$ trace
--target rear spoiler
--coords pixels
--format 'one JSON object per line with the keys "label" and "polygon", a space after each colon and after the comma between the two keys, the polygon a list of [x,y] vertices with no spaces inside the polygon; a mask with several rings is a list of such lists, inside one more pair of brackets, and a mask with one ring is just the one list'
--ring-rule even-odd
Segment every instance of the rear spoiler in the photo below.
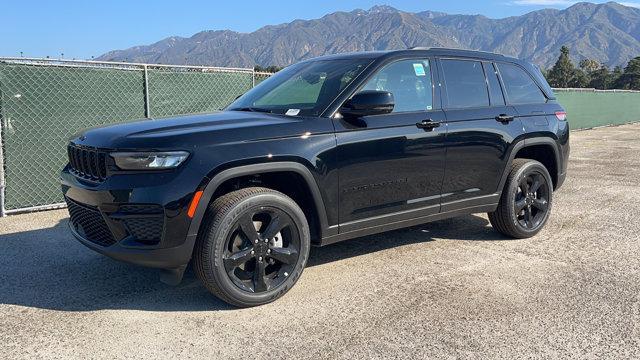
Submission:
{"label": "rear spoiler", "polygon": [[557,100],[556,96],[541,71],[540,68],[529,62],[524,62],[524,64],[532,75],[533,75],[535,80],[543,91],[548,99],[553,100]]}

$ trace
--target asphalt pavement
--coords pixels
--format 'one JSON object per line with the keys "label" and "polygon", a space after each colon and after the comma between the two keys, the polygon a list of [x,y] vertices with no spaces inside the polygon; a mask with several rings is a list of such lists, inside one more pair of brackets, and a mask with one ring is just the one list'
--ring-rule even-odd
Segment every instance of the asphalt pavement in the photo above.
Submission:
{"label": "asphalt pavement", "polygon": [[159,283],[157,271],[113,261],[86,248],[73,239],[67,228],[68,215],[65,209],[0,218],[0,359],[38,358],[197,358],[220,359],[259,358],[317,359],[424,358],[640,358],[640,124],[573,132],[569,176],[565,184],[555,195],[553,213],[545,229],[533,239],[511,240],[492,230],[485,215],[470,215],[313,249],[308,266],[297,285],[286,296],[269,305],[247,309],[234,309],[209,294],[189,269],[181,286],[173,287]]}

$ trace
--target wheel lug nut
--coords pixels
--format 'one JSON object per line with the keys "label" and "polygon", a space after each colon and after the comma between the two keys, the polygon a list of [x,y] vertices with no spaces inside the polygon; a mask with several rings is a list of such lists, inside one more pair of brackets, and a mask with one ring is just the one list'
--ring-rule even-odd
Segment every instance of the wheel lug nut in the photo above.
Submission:
{"label": "wheel lug nut", "polygon": [[258,259],[259,261],[263,261],[261,260],[264,258],[260,257]]}
{"label": "wheel lug nut", "polygon": [[251,255],[254,255],[255,253],[255,252],[253,249],[251,252]]}
{"label": "wheel lug nut", "polygon": [[265,239],[264,242],[266,243],[270,240],[267,239]]}
{"label": "wheel lug nut", "polygon": [[289,275],[288,272],[284,272],[284,276],[287,277]]}
{"label": "wheel lug nut", "polygon": [[267,253],[270,254],[271,252],[270,248],[269,250],[268,248]]}

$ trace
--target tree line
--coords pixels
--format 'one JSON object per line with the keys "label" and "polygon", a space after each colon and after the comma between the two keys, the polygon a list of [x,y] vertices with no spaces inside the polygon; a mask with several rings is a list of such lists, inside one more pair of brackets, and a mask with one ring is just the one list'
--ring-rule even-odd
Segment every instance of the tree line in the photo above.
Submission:
{"label": "tree line", "polygon": [[281,70],[283,67],[273,65],[264,67],[259,65],[255,65],[254,67],[254,71],[256,72],[260,72],[275,73]]}
{"label": "tree line", "polygon": [[[605,65],[591,59],[583,59],[576,67],[570,58],[570,49],[566,46],[562,46],[558,60],[552,68],[547,70],[541,70],[551,86],[557,88],[592,88],[604,90],[615,89],[640,90],[640,56],[631,60],[626,67],[616,66],[611,70]],[[256,65],[253,69],[258,72],[265,72],[274,73],[282,69],[282,67],[276,66],[264,66]]]}
{"label": "tree line", "polygon": [[554,66],[550,69],[543,72],[549,83],[552,87],[561,88],[592,88],[605,90],[612,89],[640,90],[640,56],[631,60],[626,67],[617,66],[612,70],[595,60],[589,59],[583,59],[576,67],[570,59],[570,51],[568,47],[563,46],[560,51],[560,55]]}

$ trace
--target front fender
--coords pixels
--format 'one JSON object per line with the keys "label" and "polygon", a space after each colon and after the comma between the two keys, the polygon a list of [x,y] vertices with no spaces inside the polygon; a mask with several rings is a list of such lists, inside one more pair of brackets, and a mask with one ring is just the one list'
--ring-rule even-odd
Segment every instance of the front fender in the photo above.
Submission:
{"label": "front fender", "polygon": [[321,194],[320,190],[310,170],[302,164],[295,162],[281,161],[278,162],[254,164],[234,167],[221,171],[212,177],[203,190],[203,194],[199,202],[188,231],[188,239],[195,241],[208,206],[211,201],[214,194],[220,185],[226,181],[233,178],[243,176],[262,173],[287,171],[294,172],[302,176],[309,188],[315,204],[320,224],[321,237],[333,235],[333,231],[337,233],[337,228],[328,226],[326,210]]}

